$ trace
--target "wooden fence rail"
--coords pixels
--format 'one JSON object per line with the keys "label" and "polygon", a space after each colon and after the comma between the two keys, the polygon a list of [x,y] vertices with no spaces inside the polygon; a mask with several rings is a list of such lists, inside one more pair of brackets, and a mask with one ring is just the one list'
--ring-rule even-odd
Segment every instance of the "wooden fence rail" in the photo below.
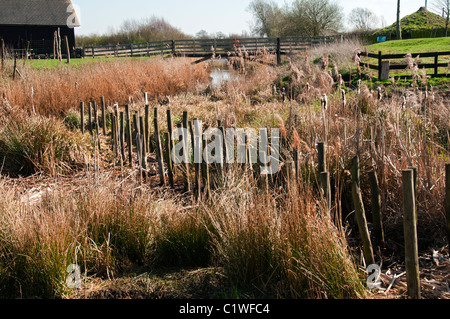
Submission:
{"label": "wooden fence rail", "polygon": [[83,48],[83,57],[97,57],[108,56],[123,57],[127,56],[131,57],[150,56],[159,55],[164,56],[168,55],[179,56],[201,57],[213,55],[227,56],[229,52],[233,52],[237,49],[241,48],[247,52],[255,52],[264,50],[276,52],[279,55],[288,54],[292,52],[304,50],[313,46],[343,40],[343,36],[325,36],[321,37],[293,37],[271,38],[252,38],[230,39],[199,39],[177,40],[149,42],[143,43],[102,46],[92,46]]}
{"label": "wooden fence rail", "polygon": [[[368,58],[370,62],[360,60],[360,67],[366,67],[370,69],[378,71],[378,80],[387,80],[390,76],[390,70],[407,70],[408,64],[404,61],[407,54],[383,54],[380,50],[378,54],[365,52],[360,54],[360,59]],[[450,51],[443,52],[437,52],[415,53],[410,54],[412,59],[421,58],[434,58],[434,63],[423,63],[419,60],[417,66],[419,70],[426,69],[432,69],[433,73],[428,75],[435,77],[448,77],[450,72],[448,72],[450,67]],[[439,74],[439,68],[447,68],[447,72]],[[447,57],[446,62],[440,62],[439,57]],[[401,59],[404,60],[399,62],[389,60],[398,60]],[[377,64],[373,64],[375,59],[377,60]]]}

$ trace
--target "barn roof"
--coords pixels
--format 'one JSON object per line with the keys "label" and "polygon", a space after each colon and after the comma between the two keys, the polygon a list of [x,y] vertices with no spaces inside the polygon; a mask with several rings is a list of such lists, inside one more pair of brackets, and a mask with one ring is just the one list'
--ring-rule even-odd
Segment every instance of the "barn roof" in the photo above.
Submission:
{"label": "barn roof", "polygon": [[[47,26],[66,26],[68,20],[72,22],[74,26],[81,26],[72,5],[70,0],[0,0],[0,25],[24,25]],[[70,17],[74,13],[74,20]]]}

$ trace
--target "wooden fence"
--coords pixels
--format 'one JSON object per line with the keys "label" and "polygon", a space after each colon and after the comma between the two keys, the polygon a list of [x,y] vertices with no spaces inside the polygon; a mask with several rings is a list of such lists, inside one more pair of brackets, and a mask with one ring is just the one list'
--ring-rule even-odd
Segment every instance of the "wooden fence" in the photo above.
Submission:
{"label": "wooden fence", "polygon": [[343,36],[325,36],[321,37],[292,37],[270,38],[252,38],[230,39],[200,39],[178,40],[162,41],[131,44],[113,45],[111,46],[83,47],[83,57],[98,57],[107,56],[124,57],[126,56],[131,57],[150,56],[159,55],[164,56],[168,55],[179,56],[202,57],[216,55],[227,56],[229,52],[234,52],[235,49],[241,48],[250,53],[265,50],[275,52],[279,55],[288,54],[292,52],[304,50],[313,46],[343,40]]}
{"label": "wooden fence", "polygon": [[[404,61],[407,54],[383,54],[380,50],[378,54],[365,52],[360,54],[361,61],[359,66],[378,71],[378,80],[387,80],[390,76],[390,70],[407,70],[408,64]],[[445,52],[438,52],[416,53],[411,54],[412,59],[420,58],[434,59],[434,63],[424,63],[419,60],[417,66],[419,70],[426,69],[432,69],[433,73],[427,72],[428,75],[434,77],[449,77],[450,61],[450,50]],[[439,73],[439,68],[447,68],[446,73]],[[371,59],[370,62],[362,61],[366,58]],[[442,57],[446,57],[446,62],[442,62]],[[375,65],[373,60],[378,61]],[[397,61],[401,59],[403,61]]]}

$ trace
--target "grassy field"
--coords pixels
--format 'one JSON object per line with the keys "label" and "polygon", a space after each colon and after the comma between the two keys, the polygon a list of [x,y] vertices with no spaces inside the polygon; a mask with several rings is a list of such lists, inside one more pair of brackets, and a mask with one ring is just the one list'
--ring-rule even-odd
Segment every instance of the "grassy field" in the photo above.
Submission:
{"label": "grassy field", "polygon": [[[210,64],[194,65],[182,58],[116,59],[94,63],[74,60],[73,64],[56,67],[54,61],[32,63],[20,68],[22,77],[13,81],[11,60],[1,74],[0,107],[0,298],[245,298],[322,299],[407,298],[404,258],[402,187],[402,171],[412,166],[417,167],[417,226],[423,298],[449,298],[447,283],[449,268],[444,207],[445,185],[444,166],[449,160],[449,94],[436,88],[405,85],[379,91],[364,83],[354,86],[339,81],[342,72],[354,66],[354,52],[360,48],[360,43],[343,43],[334,46],[320,47],[286,61],[282,66],[273,66],[237,57],[233,62],[238,79],[216,87],[210,85]],[[112,148],[111,122],[100,120],[99,134],[91,135],[84,121],[85,134],[81,133],[80,102],[99,101],[104,96],[106,113],[123,112],[126,103],[133,114],[145,114],[144,92],[149,94],[150,124],[158,123],[163,153],[167,150],[166,132],[180,124],[186,111],[189,120],[201,119],[205,130],[220,123],[227,128],[280,129],[282,169],[268,178],[260,174],[259,165],[229,164],[223,177],[215,165],[202,165],[196,174],[192,162],[187,175],[192,184],[185,188],[186,169],[183,165],[174,165],[174,186],[160,184],[155,135],[152,124],[150,139],[153,150],[146,154],[146,168],[141,168],[135,145],[125,142],[126,150],[132,150],[132,163]],[[362,197],[376,263],[381,265],[382,278],[379,289],[367,287],[368,271],[353,202],[351,164],[356,155],[360,160]],[[384,241],[375,236],[369,173],[374,170],[380,187]],[[326,157],[325,168],[329,175],[330,201],[324,197],[323,176],[318,170],[318,142],[325,142]],[[68,266],[78,264],[81,289],[68,286]],[[194,176],[201,176],[201,186],[195,190]],[[172,128],[165,117],[169,109],[172,115]],[[165,178],[170,169],[163,160]],[[148,178],[140,178],[144,169]]]}
{"label": "grassy field", "polygon": [[368,46],[368,51],[378,53],[379,50],[384,54],[393,54],[412,53],[435,52],[446,52],[450,51],[450,37],[443,37],[441,38],[427,38],[413,39],[394,41],[389,41],[377,43],[372,45]]}

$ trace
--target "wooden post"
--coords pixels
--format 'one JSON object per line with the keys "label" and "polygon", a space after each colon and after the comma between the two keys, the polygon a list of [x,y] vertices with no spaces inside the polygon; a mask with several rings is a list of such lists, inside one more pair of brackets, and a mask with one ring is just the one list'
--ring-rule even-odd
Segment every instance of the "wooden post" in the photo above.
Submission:
{"label": "wooden post", "polygon": [[128,151],[129,162],[129,166],[132,167],[133,166],[132,153],[132,135],[131,122],[129,106],[127,103],[125,106],[125,110],[126,130],[126,135]]}
{"label": "wooden post", "polygon": [[416,216],[416,209],[413,176],[413,170],[402,170],[403,197],[404,219],[404,232],[405,254],[405,261],[407,281],[407,289],[409,297],[415,299],[420,299],[420,282],[419,275],[418,252]]}
{"label": "wooden post", "polygon": [[325,145],[323,142],[319,142],[318,145],[318,172],[319,174],[325,171],[326,171],[326,156]]}
{"label": "wooden post", "polygon": [[369,176],[371,191],[371,198],[372,214],[374,229],[375,237],[378,243],[384,245],[384,234],[382,222],[381,209],[381,195],[377,177],[376,172],[377,171],[373,170],[369,172]]}
{"label": "wooden post", "polygon": [[183,168],[184,166],[185,180],[185,187],[184,187],[186,191],[190,191],[191,189],[191,185],[189,176],[190,174],[189,166],[190,158],[190,153],[188,152],[189,148],[189,144],[187,131],[188,127],[188,112],[184,110],[183,114],[182,123],[183,132],[182,141],[184,146],[183,153],[184,161]]}
{"label": "wooden post", "polygon": [[366,265],[374,264],[374,258],[373,251],[366,219],[360,186],[359,157],[355,156],[352,161],[352,167],[351,171],[352,179],[352,195],[355,212],[360,235],[363,245],[363,249]]}
{"label": "wooden post", "polygon": [[88,126],[90,134],[93,135],[93,131],[92,114],[92,102],[89,102],[88,107]]}
{"label": "wooden post", "polygon": [[6,55],[5,48],[5,43],[3,37],[0,41],[1,45],[1,52],[0,50],[1,58],[1,69],[3,72],[4,68],[4,63],[6,58],[5,55]]}
{"label": "wooden post", "polygon": [[210,179],[209,168],[208,157],[207,152],[205,152],[207,144],[205,141],[206,136],[207,135],[202,133],[200,136],[201,136],[202,142],[202,148],[201,146],[203,158],[201,166],[203,179],[204,189],[205,198],[209,198],[211,190],[210,189]]}
{"label": "wooden post", "polygon": [[143,175],[145,181],[147,177],[146,171],[147,167],[147,152],[145,144],[146,136],[145,131],[144,118],[143,116],[139,116],[139,120],[140,130],[141,134],[140,135],[141,151],[141,157],[142,162],[141,165],[143,169]]}
{"label": "wooden post", "polygon": [[378,53],[378,79],[381,80],[382,76],[382,53],[380,50]]}
{"label": "wooden post", "polygon": [[277,65],[281,65],[281,39],[279,38],[277,38],[277,46],[276,50],[277,60]]}
{"label": "wooden post", "polygon": [[172,56],[175,56],[176,51],[175,46],[175,41],[173,40],[171,40],[171,48]]}
{"label": "wooden post", "polygon": [[158,110],[155,106],[154,111],[154,120],[153,118],[154,124],[155,143],[156,149],[156,153],[158,164],[158,168],[160,179],[160,185],[165,187],[166,183],[166,178],[165,180],[163,157],[162,159],[163,154],[162,153],[161,142],[158,125]]}
{"label": "wooden post", "polygon": [[144,120],[145,128],[144,127],[145,135],[145,146],[148,153],[150,153],[154,150],[153,149],[150,145],[150,128],[149,121],[150,111],[150,107],[146,102],[145,109],[145,116]]}
{"label": "wooden post", "polygon": [[439,54],[440,53],[436,52],[434,58],[434,76],[437,77],[438,75],[438,60]]}
{"label": "wooden post", "polygon": [[170,187],[174,189],[174,185],[173,168],[171,154],[171,144],[170,135],[169,131],[164,133],[165,147],[165,160],[167,164],[168,175]]}
{"label": "wooden post", "polygon": [[110,113],[111,125],[111,134],[112,150],[115,158],[117,156],[118,156],[117,142],[117,138],[116,131],[117,133],[116,126],[116,121],[114,113]]}
{"label": "wooden post", "polygon": [[66,34],[65,39],[66,46],[67,58],[67,64],[70,64],[70,51],[68,37]]}
{"label": "wooden post", "polygon": [[322,186],[323,191],[323,195],[326,201],[327,209],[329,212],[331,209],[331,198],[330,179],[329,172],[323,171],[320,174],[320,182]]}
{"label": "wooden post", "polygon": [[[195,160],[195,153],[197,152],[196,145],[196,138],[192,121],[189,121],[189,127],[191,138],[192,147],[194,155],[194,168],[195,172],[194,173],[195,175],[194,180],[196,192],[197,199],[200,199],[201,189],[201,185],[200,178],[201,176],[200,165],[201,164],[196,161]],[[198,119],[194,119],[195,122]]]}
{"label": "wooden post", "polygon": [[93,101],[93,112],[94,118],[93,123],[95,131],[96,129],[96,134],[98,135],[99,128],[98,113],[98,109],[97,105],[95,101]]}
{"label": "wooden post", "polygon": [[80,119],[81,131],[83,135],[85,133],[84,120],[84,102],[80,102]]}
{"label": "wooden post", "polygon": [[135,113],[133,115],[133,123],[134,131],[133,136],[137,136],[135,135],[142,133],[140,132],[139,119],[139,115],[137,111],[135,111]]}
{"label": "wooden post", "polygon": [[449,245],[450,247],[450,163],[445,164],[445,199],[444,203],[446,219],[446,225],[447,237]]}
{"label": "wooden post", "polygon": [[125,159],[125,145],[124,147],[125,139],[125,124],[124,113],[122,110],[120,113],[120,121],[119,136],[121,151],[121,155],[123,162]]}
{"label": "wooden post", "polygon": [[[173,133],[173,125],[171,111],[170,109],[167,109],[166,113],[167,117],[167,124],[169,136],[169,152],[171,153],[174,147],[174,144],[172,139]],[[171,164],[172,169],[175,169],[173,161]],[[172,161],[172,157],[170,157],[171,161]]]}
{"label": "wooden post", "polygon": [[103,135],[105,136],[107,135],[106,126],[106,113],[105,100],[103,95],[101,98],[101,103],[102,121]]}

